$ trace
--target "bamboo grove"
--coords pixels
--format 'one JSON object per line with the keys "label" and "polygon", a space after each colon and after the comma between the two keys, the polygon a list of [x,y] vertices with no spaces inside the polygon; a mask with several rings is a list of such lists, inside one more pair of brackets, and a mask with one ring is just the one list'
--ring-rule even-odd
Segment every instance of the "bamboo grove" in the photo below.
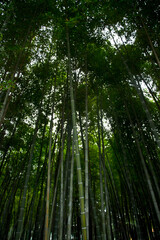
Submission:
{"label": "bamboo grove", "polygon": [[0,156],[0,240],[50,240],[79,239],[88,240],[147,240],[160,239],[160,181],[159,177],[160,169],[160,81],[160,52],[159,48],[160,40],[160,9],[158,0],[129,0],[109,1],[89,0],[1,0],[0,5]]}

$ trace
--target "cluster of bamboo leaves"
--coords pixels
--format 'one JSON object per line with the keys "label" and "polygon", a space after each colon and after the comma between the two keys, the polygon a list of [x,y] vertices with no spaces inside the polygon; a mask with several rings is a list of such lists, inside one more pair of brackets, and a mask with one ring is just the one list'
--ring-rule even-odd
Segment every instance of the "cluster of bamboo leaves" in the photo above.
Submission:
{"label": "cluster of bamboo leaves", "polygon": [[19,240],[42,239],[47,240],[52,239],[115,240],[144,239],[148,240],[159,239],[160,235],[160,191],[159,187],[160,155],[159,122],[160,116],[159,83],[160,65],[159,36],[160,28],[158,22],[160,17],[158,0],[131,1],[67,0],[9,0],[0,2],[0,158],[0,239]]}

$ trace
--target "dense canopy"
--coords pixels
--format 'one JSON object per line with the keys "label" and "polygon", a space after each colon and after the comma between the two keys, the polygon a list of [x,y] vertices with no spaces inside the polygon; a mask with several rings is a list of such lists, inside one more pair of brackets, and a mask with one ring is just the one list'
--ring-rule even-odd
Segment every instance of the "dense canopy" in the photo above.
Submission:
{"label": "dense canopy", "polygon": [[71,239],[96,240],[152,240],[160,239],[160,134],[160,12],[160,6],[158,0],[55,0],[0,0],[0,7],[0,185],[0,240],[7,240],[57,240]]}

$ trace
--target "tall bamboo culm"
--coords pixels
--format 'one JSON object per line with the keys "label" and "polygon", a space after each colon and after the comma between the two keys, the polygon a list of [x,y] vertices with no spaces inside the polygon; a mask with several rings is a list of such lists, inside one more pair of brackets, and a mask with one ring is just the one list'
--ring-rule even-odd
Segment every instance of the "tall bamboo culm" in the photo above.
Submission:
{"label": "tall bamboo culm", "polygon": [[72,79],[71,64],[70,44],[69,35],[69,30],[67,24],[66,27],[66,36],[67,42],[68,60],[68,75],[70,83],[70,93],[71,105],[72,117],[73,131],[74,135],[73,135],[75,146],[76,157],[77,169],[78,181],[79,197],[81,213],[81,222],[82,230],[83,240],[87,240],[86,222],[85,211],[84,198],[84,194],[82,178],[82,174],[80,158],[79,150],[78,139],[76,123],[76,115],[74,98],[73,91]]}
{"label": "tall bamboo culm", "polygon": [[69,211],[68,216],[67,231],[67,240],[70,240],[71,238],[71,232],[72,216],[72,207],[73,203],[72,205],[73,191],[73,180],[74,164],[74,141],[72,144],[72,151],[71,166],[70,180],[70,184],[69,199]]}
{"label": "tall bamboo culm", "polygon": [[87,235],[87,239],[89,239],[89,186],[88,181],[89,183],[88,176],[88,89],[87,72],[87,68],[86,70],[85,76],[86,82],[86,99],[85,103],[86,107],[85,106],[86,114],[86,126],[85,133],[86,137],[85,142],[85,204],[86,220]]}

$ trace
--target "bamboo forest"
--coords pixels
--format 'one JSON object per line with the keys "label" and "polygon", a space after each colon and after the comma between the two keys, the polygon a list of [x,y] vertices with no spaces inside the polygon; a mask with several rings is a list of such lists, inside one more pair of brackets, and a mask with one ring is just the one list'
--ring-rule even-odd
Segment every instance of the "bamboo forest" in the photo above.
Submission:
{"label": "bamboo forest", "polygon": [[160,239],[160,106],[160,0],[0,0],[0,240],[156,240]]}

